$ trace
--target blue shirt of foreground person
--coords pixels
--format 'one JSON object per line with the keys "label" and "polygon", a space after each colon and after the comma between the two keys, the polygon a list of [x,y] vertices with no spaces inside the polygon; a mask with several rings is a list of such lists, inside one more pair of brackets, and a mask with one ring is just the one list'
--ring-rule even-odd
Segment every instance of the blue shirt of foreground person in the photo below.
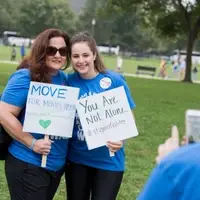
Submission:
{"label": "blue shirt of foreground person", "polygon": [[200,198],[200,152],[200,144],[191,144],[180,148],[171,153],[165,158],[161,161],[153,171],[137,200],[199,200]]}

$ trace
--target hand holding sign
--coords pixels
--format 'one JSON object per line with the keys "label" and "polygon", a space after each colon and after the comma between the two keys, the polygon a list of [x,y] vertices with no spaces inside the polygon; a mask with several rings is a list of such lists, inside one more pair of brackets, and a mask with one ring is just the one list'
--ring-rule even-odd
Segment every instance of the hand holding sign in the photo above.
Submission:
{"label": "hand holding sign", "polygon": [[36,140],[33,147],[33,151],[36,153],[44,155],[48,155],[49,154],[51,149],[51,145],[53,141],[51,140],[37,139],[39,140]]}
{"label": "hand holding sign", "polygon": [[179,137],[178,128],[175,126],[172,127],[171,137],[166,140],[164,144],[159,145],[158,150],[158,156],[156,158],[156,162],[158,163],[166,156],[171,152],[178,148],[179,148]]}
{"label": "hand holding sign", "polygon": [[117,151],[123,147],[123,141],[115,142],[108,141],[107,143],[107,147],[108,147],[110,152],[113,153],[117,152]]}

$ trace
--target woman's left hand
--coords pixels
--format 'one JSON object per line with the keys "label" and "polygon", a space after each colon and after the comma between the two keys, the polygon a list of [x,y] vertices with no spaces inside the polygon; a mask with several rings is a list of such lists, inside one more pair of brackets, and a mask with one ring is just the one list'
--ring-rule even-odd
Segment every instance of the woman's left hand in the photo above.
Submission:
{"label": "woman's left hand", "polygon": [[107,142],[107,146],[109,150],[109,151],[115,153],[116,152],[123,147],[123,141],[113,142],[109,141]]}
{"label": "woman's left hand", "polygon": [[171,137],[166,140],[164,144],[159,145],[158,150],[158,157],[157,155],[156,160],[157,164],[161,162],[160,161],[170,153],[175,150],[179,148],[179,135],[178,128],[176,126],[172,126]]}

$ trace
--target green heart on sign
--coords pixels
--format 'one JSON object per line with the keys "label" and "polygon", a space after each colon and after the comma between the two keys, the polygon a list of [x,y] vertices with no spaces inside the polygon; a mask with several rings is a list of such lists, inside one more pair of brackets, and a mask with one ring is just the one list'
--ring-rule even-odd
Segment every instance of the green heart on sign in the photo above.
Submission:
{"label": "green heart on sign", "polygon": [[51,120],[45,120],[47,121],[43,120],[39,120],[40,127],[41,125],[44,129],[48,128],[51,123]]}

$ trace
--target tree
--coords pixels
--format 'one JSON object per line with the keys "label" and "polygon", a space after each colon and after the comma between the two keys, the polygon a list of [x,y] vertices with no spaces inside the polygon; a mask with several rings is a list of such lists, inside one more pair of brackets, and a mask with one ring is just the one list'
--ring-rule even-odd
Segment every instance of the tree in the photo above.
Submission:
{"label": "tree", "polygon": [[[98,44],[105,44],[111,46],[115,45],[119,45],[122,51],[141,51],[146,50],[147,45],[151,46],[156,46],[156,42],[154,41],[158,38],[151,36],[154,35],[150,33],[147,30],[143,31],[143,27],[141,27],[141,19],[136,10],[130,14],[120,12],[112,6],[109,11],[105,9],[105,5],[107,0],[87,0],[84,8],[83,9],[81,14],[79,15],[78,26],[77,26],[79,30],[86,30],[92,33],[92,19],[96,20],[94,35],[96,40]],[[146,37],[147,33],[149,37]]]}
{"label": "tree", "polygon": [[[97,20],[96,14],[97,2],[99,0],[86,0],[86,2],[84,8],[82,9],[80,14],[78,18],[77,25],[77,30],[80,31],[87,31],[91,33],[92,35],[92,21],[93,19]],[[96,30],[94,33],[95,34]]]}
{"label": "tree", "polygon": [[50,28],[58,28],[63,29],[63,30],[72,34],[74,29],[74,16],[72,12],[69,7],[68,3],[64,0],[33,0],[26,0],[22,6],[21,5],[20,16],[20,31],[22,35],[26,35],[31,37],[36,35],[45,29]]}
{"label": "tree", "polygon": [[17,32],[18,28],[18,24],[19,18],[18,18],[20,10],[21,2],[23,0],[19,0],[19,1],[16,6],[16,1],[12,0],[8,0],[4,1],[5,0],[0,0],[0,8],[1,12],[0,13],[0,35],[3,31],[7,30],[11,30],[9,31],[16,30]]}
{"label": "tree", "polygon": [[186,48],[187,52],[186,61],[186,71],[184,81],[187,82],[191,82],[191,60],[192,52],[200,30],[200,0],[193,1],[185,0],[108,0],[108,8],[114,6],[120,9],[121,13],[125,11],[130,13],[133,8],[139,7],[145,23],[156,28],[158,32],[162,35],[170,38],[184,36],[187,38]]}
{"label": "tree", "polygon": [[74,34],[76,28],[75,25],[75,16],[71,9],[70,8],[68,2],[65,0],[51,0],[52,17],[51,22],[54,27],[59,28],[65,31],[70,35]]}

